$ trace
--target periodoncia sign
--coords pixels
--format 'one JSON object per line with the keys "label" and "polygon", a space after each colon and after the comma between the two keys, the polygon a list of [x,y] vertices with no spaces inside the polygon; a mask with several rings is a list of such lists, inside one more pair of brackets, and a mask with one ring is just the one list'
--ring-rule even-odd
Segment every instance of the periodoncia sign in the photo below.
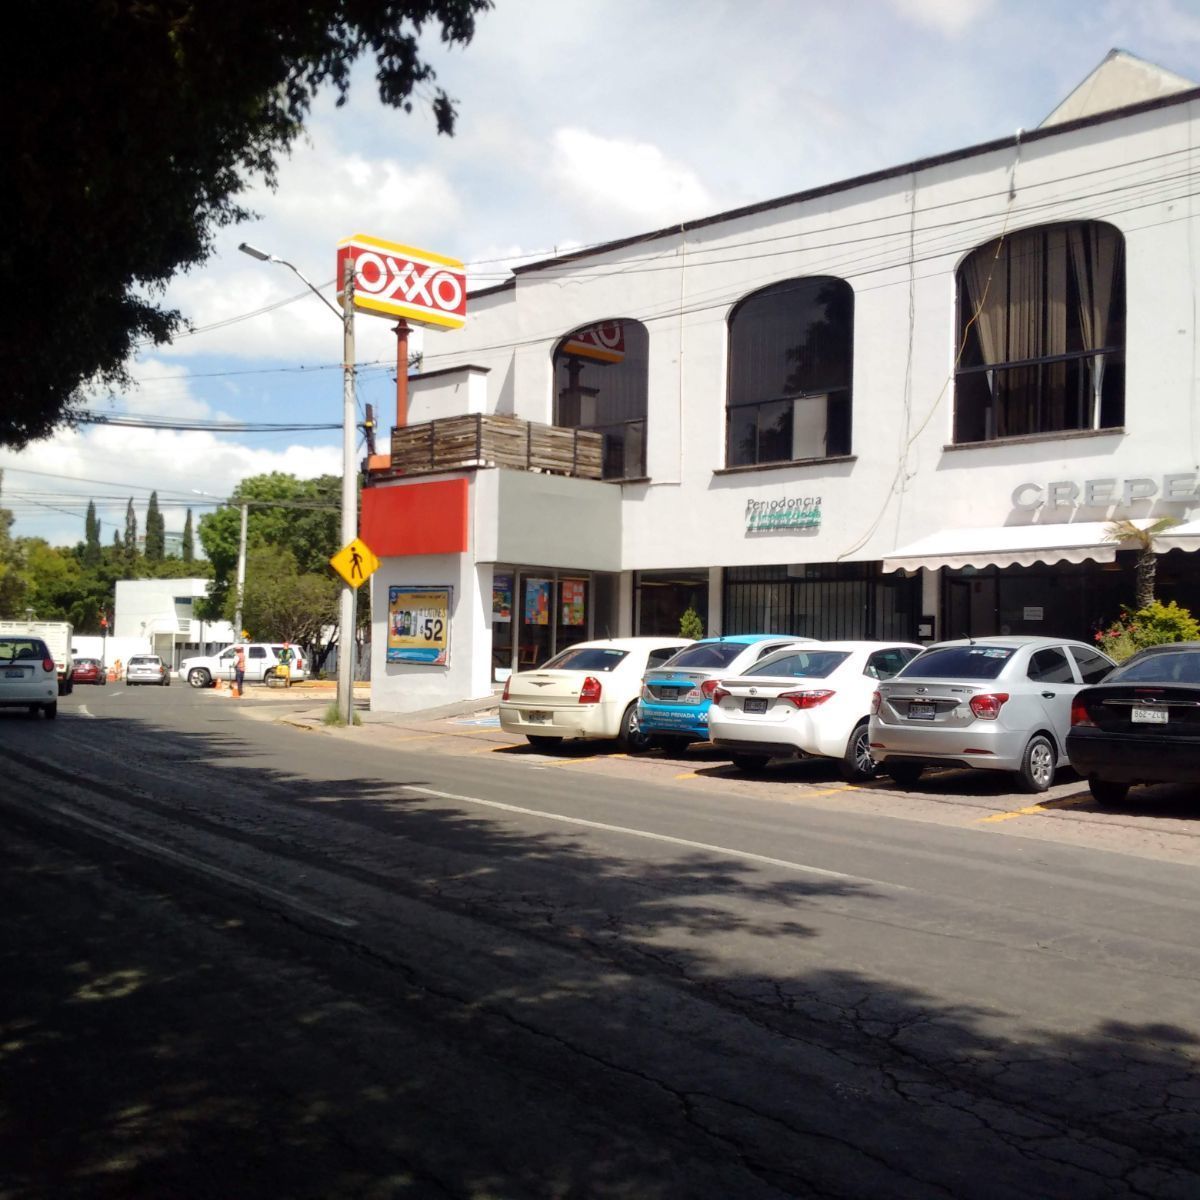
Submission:
{"label": "periodoncia sign", "polygon": [[448,329],[463,328],[466,315],[466,281],[464,265],[461,261],[361,234],[355,234],[338,242],[337,259],[338,296],[341,300],[347,258],[354,264],[354,309],[365,313],[410,321],[416,324]]}

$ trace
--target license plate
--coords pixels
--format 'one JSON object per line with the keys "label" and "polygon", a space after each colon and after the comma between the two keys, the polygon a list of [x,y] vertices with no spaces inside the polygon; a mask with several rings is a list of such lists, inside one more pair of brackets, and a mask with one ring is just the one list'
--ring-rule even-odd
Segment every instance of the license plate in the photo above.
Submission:
{"label": "license plate", "polygon": [[1168,723],[1168,713],[1166,709],[1133,707],[1131,713],[1131,721],[1139,723],[1155,723],[1164,724]]}
{"label": "license plate", "polygon": [[659,687],[657,690],[660,699],[667,700],[676,700],[680,689],[673,687]]}
{"label": "license plate", "polygon": [[5,678],[22,678],[26,672],[20,669],[7,669],[5,672]]}
{"label": "license plate", "polygon": [[931,721],[935,719],[935,707],[933,703],[917,702],[910,702],[908,706],[908,719],[913,720],[927,720]]}
{"label": "license plate", "polygon": [[767,710],[767,700],[762,698],[757,699],[751,698],[744,699],[744,712],[749,713],[765,713]]}
{"label": "license plate", "polygon": [[531,711],[526,714],[526,720],[528,723],[541,724],[550,723],[552,715],[549,711]]}

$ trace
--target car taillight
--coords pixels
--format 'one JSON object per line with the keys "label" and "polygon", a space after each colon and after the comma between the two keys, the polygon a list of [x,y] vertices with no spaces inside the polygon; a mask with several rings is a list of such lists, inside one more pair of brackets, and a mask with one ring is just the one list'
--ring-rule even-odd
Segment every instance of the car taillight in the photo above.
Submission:
{"label": "car taillight", "polygon": [[44,659],[42,663],[43,669],[47,672],[52,672],[56,671],[56,661],[49,657]]}
{"label": "car taillight", "polygon": [[583,681],[578,702],[582,704],[593,703],[598,703],[601,698],[602,689],[600,681],[594,677],[589,676]]}
{"label": "car taillight", "polygon": [[721,700],[727,697],[732,693],[717,684],[713,688],[710,698],[713,704],[719,704]]}
{"label": "car taillight", "polygon": [[717,680],[706,680],[701,683],[700,688],[701,695],[706,699],[713,700],[719,685]]}
{"label": "car taillight", "polygon": [[881,704],[881,691],[875,690],[872,695],[870,705],[870,713],[876,715],[880,712]]}
{"label": "car taillight", "polygon": [[817,707],[835,694],[833,690],[824,689],[783,692],[779,694],[777,699],[791,703],[798,709],[809,709]]}
{"label": "car taillight", "polygon": [[650,684],[644,684],[641,693],[641,699],[647,701],[652,701],[654,698]]}
{"label": "car taillight", "polygon": [[969,704],[972,713],[977,719],[988,720],[996,720],[1004,703],[1010,698],[1008,693],[986,693],[975,695],[970,699]]}
{"label": "car taillight", "polygon": [[511,675],[505,682],[501,698],[504,701],[509,700],[510,695]]}
{"label": "car taillight", "polygon": [[1085,703],[1077,697],[1072,701],[1071,714],[1071,726],[1080,726],[1095,727],[1095,723],[1090,717]]}

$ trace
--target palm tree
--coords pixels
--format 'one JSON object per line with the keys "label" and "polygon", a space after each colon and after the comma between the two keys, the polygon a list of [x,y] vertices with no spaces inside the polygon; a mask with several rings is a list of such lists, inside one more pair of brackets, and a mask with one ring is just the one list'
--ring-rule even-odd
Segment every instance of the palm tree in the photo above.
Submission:
{"label": "palm tree", "polygon": [[1176,517],[1162,517],[1143,528],[1130,519],[1113,520],[1105,530],[1105,540],[1115,542],[1134,541],[1137,547],[1135,608],[1139,610],[1149,607],[1155,600],[1155,587],[1157,556],[1157,537],[1180,523]]}

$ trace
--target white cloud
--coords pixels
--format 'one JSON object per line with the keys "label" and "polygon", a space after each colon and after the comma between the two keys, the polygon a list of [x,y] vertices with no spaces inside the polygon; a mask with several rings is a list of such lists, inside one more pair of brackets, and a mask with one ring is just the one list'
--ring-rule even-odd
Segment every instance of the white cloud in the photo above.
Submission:
{"label": "white cloud", "polygon": [[994,0],[889,0],[900,15],[946,36],[959,37],[986,16],[992,8]]}
{"label": "white cloud", "polygon": [[669,160],[658,147],[646,142],[602,137],[578,128],[561,128],[553,134],[550,174],[558,188],[579,206],[608,213],[613,224],[625,226],[634,221],[637,227],[649,228],[707,213],[714,207],[712,199],[697,175],[683,164]]}

